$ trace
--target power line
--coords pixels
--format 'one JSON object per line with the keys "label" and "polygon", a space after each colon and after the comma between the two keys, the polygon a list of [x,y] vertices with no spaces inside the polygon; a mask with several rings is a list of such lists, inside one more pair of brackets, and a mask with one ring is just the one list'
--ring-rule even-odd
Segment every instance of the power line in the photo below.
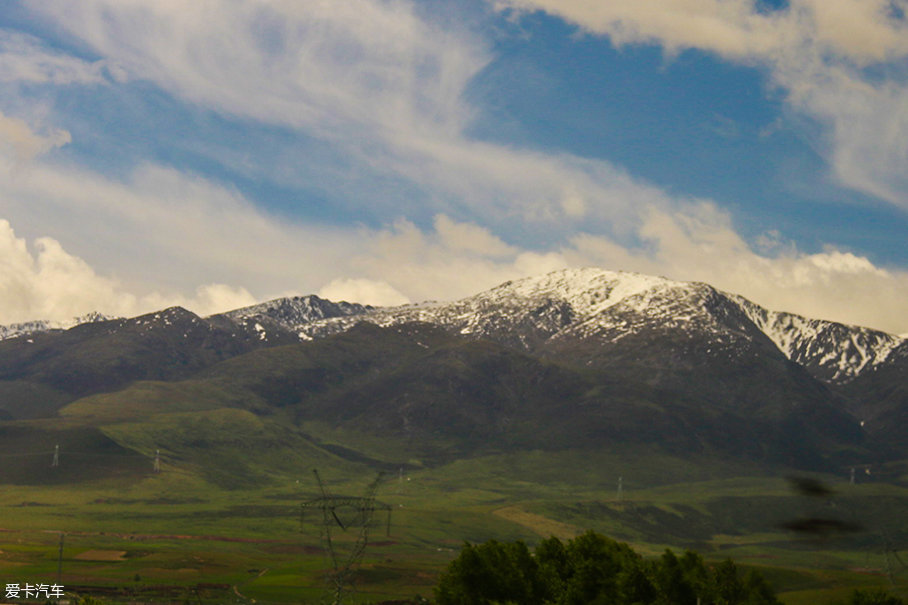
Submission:
{"label": "power line", "polygon": [[[387,511],[386,533],[390,536],[390,525],[391,505],[375,501],[375,495],[384,473],[379,473],[375,480],[366,488],[365,494],[361,497],[329,494],[317,470],[312,469],[322,495],[300,504],[300,526],[303,531],[305,509],[321,510],[321,533],[331,560],[332,572],[329,578],[332,605],[338,605],[342,602],[345,592],[353,591],[353,575],[363,555],[376,510]],[[346,533],[348,529],[357,532],[355,539],[346,556],[342,556],[337,550],[333,536],[335,527]]]}

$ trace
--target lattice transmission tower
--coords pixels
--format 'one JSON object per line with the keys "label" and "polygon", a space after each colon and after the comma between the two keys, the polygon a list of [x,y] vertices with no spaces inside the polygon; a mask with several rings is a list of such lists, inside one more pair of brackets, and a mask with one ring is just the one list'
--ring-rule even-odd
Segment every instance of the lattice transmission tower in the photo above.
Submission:
{"label": "lattice transmission tower", "polygon": [[[300,531],[304,530],[306,509],[313,509],[321,512],[320,524],[322,540],[330,558],[332,569],[328,579],[331,605],[340,605],[345,594],[353,591],[353,576],[367,546],[370,528],[374,525],[375,511],[387,511],[386,532],[390,536],[391,506],[375,500],[375,493],[385,473],[380,473],[368,487],[362,497],[329,494],[317,470],[312,469],[320,490],[321,496],[302,503],[300,509]],[[335,537],[338,530],[352,537],[352,544],[340,545]]]}

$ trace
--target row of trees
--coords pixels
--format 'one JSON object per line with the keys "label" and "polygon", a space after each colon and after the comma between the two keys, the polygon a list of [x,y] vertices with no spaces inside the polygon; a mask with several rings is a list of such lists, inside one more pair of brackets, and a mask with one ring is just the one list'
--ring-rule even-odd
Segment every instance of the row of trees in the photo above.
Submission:
{"label": "row of trees", "polygon": [[524,542],[502,543],[493,540],[479,545],[465,544],[460,554],[441,576],[435,595],[438,605],[475,605],[498,604],[531,605],[645,605],[776,605],[780,603],[762,576],[753,570],[741,574],[731,559],[715,565],[707,565],[699,554],[689,551],[678,557],[669,549],[657,560],[646,560],[626,545],[591,531],[565,543],[554,537],[541,542],[532,553]]}

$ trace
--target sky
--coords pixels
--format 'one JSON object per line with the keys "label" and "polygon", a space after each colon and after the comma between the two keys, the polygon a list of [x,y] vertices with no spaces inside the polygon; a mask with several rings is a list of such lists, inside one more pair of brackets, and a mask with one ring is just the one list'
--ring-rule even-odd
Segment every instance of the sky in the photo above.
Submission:
{"label": "sky", "polygon": [[593,266],[709,283],[770,308],[908,335],[908,0],[199,0],[189,3],[173,0],[6,0],[0,4],[0,325],[35,319],[63,320],[93,311],[125,317],[178,304],[204,315],[282,296],[306,294],[381,305],[461,298],[513,279],[569,267]]}

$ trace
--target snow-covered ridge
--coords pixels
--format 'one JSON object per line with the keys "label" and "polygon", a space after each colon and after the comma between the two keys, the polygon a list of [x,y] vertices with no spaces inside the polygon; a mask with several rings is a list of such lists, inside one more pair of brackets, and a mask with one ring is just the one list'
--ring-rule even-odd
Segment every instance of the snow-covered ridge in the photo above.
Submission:
{"label": "snow-covered ridge", "polygon": [[[787,358],[804,366],[815,375],[827,381],[844,383],[888,361],[895,352],[908,356],[908,339],[873,329],[808,318],[790,313],[768,310],[738,295],[718,291],[705,283],[681,282],[640,274],[589,269],[578,269],[558,272],[517,282],[508,287],[508,295],[524,295],[537,298],[549,296],[562,299],[569,303],[578,321],[570,331],[576,333],[582,325],[587,336],[607,328],[632,332],[645,323],[656,321],[664,326],[682,329],[685,322],[696,322],[702,326],[735,331],[747,337],[746,319],[767,336]],[[742,317],[729,317],[729,309],[720,312],[722,298],[740,309]]]}
{"label": "snow-covered ridge", "polygon": [[803,365],[825,380],[840,383],[848,382],[862,373],[887,361],[895,351],[908,346],[908,341],[903,337],[864,327],[852,326],[824,320],[812,319],[790,313],[767,310],[738,296],[734,298],[757,326],[764,332],[789,359]]}
{"label": "snow-covered ridge", "polygon": [[299,331],[309,337],[318,337],[346,330],[359,321],[365,320],[384,326],[416,321],[440,325],[462,334],[484,336],[502,333],[520,326],[530,328],[548,337],[553,337],[563,329],[579,320],[588,318],[633,296],[659,289],[685,286],[684,282],[675,282],[662,278],[632,273],[614,272],[588,268],[566,270],[504,283],[487,291],[457,301],[444,303],[432,302],[388,308],[377,308],[356,317],[336,317],[297,326]]}
{"label": "snow-covered ridge", "polygon": [[235,321],[266,317],[282,325],[291,329],[299,325],[331,317],[357,315],[370,311],[372,307],[353,303],[329,301],[313,295],[277,299],[219,314]]}
{"label": "snow-covered ridge", "polygon": [[54,330],[65,330],[82,324],[100,322],[118,318],[94,312],[90,313],[67,320],[63,321],[38,320],[7,325],[0,325],[0,340],[3,340],[23,335],[46,332]]}
{"label": "snow-covered ridge", "polygon": [[356,316],[327,318],[296,326],[302,338],[311,339],[342,331],[363,320],[385,326],[414,321],[433,323],[463,334],[505,340],[530,349],[539,340],[600,337],[615,342],[638,331],[656,326],[672,330],[711,332],[717,342],[731,345],[755,338],[761,332],[789,359],[802,365],[823,380],[844,383],[885,362],[896,350],[908,351],[908,339],[875,330],[806,318],[793,314],[768,310],[740,296],[719,291],[705,283],[676,281],[643,274],[584,268],[564,270],[505,283],[473,296],[449,303],[427,303],[375,309]]}
{"label": "snow-covered ridge", "polygon": [[[591,338],[613,343],[644,330],[666,330],[707,337],[711,343],[733,348],[768,338],[787,358],[807,368],[815,376],[829,382],[844,383],[888,361],[908,357],[908,339],[875,330],[768,310],[738,295],[722,292],[705,283],[676,281],[650,275],[593,268],[563,270],[504,283],[489,290],[452,302],[428,302],[397,307],[379,308],[306,296],[277,299],[206,318],[210,322],[225,322],[239,326],[259,340],[271,343],[315,339],[346,330],[363,320],[383,326],[412,322],[427,322],[461,334],[497,340],[529,350],[551,341]],[[32,322],[0,327],[0,339],[28,333],[68,328],[81,323],[110,319],[98,313],[64,322]]]}
{"label": "snow-covered ridge", "polygon": [[352,322],[365,319],[380,325],[389,325],[411,321],[421,321],[440,324],[466,334],[481,334],[491,328],[501,328],[527,322],[553,335],[563,330],[592,322],[599,327],[614,327],[616,314],[624,317],[620,322],[626,322],[627,313],[637,313],[649,320],[661,319],[681,323],[695,319],[707,320],[713,318],[705,307],[718,292],[706,284],[675,281],[664,278],[628,272],[619,272],[585,268],[565,270],[505,283],[473,296],[449,303],[428,303],[376,309],[357,318],[334,318],[299,327],[313,335],[345,330]]}
{"label": "snow-covered ridge", "polygon": [[345,302],[333,302],[314,295],[281,298],[238,309],[209,317],[210,320],[226,320],[255,333],[257,339],[263,342],[276,342],[272,339],[292,333],[301,340],[311,340],[310,336],[298,327],[330,318],[338,317],[359,316],[372,310],[371,306]]}

